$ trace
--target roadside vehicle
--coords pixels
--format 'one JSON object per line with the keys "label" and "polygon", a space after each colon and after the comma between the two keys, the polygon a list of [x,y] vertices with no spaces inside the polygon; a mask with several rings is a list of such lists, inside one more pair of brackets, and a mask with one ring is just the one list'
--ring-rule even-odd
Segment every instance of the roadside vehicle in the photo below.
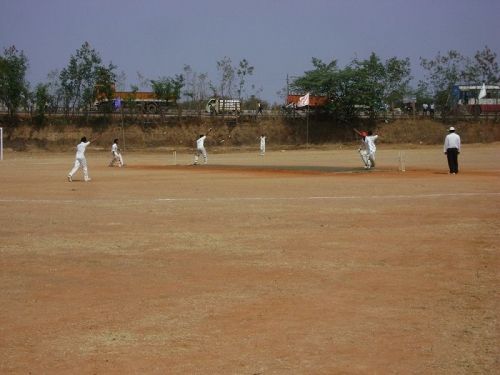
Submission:
{"label": "roadside vehicle", "polygon": [[206,112],[216,115],[221,114],[228,114],[239,115],[241,111],[241,101],[237,99],[231,99],[211,98],[206,105]]}

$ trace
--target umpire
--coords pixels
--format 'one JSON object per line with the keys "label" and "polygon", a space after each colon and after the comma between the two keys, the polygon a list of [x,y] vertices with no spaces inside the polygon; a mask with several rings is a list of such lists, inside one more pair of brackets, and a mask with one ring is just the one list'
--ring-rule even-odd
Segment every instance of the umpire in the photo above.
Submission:
{"label": "umpire", "polygon": [[445,137],[444,146],[444,154],[446,154],[449,168],[449,173],[454,174],[458,173],[458,155],[460,152],[461,144],[461,140],[459,135],[455,133],[455,128],[450,126],[449,130],[449,134]]}

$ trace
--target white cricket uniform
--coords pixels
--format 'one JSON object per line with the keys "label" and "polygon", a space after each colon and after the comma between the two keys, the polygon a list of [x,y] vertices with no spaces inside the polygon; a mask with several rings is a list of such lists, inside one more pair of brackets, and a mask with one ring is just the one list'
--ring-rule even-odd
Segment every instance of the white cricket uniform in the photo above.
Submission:
{"label": "white cricket uniform", "polygon": [[206,138],[206,135],[204,135],[196,140],[197,147],[197,151],[196,151],[194,160],[194,164],[196,164],[198,163],[198,159],[200,155],[203,156],[204,160],[204,164],[207,164],[207,154],[204,146],[204,142]]}
{"label": "white cricket uniform", "polygon": [[365,168],[368,169],[371,167],[371,163],[368,154],[367,145],[363,139],[358,150],[359,152]]}
{"label": "white cricket uniform", "polygon": [[265,154],[266,142],[266,138],[265,136],[261,136],[260,139],[260,155],[264,155]]}
{"label": "white cricket uniform", "polygon": [[368,156],[370,163],[369,169],[375,167],[375,157],[376,147],[375,142],[378,137],[378,135],[373,135],[369,136],[366,136],[365,139],[366,148],[368,153]]}
{"label": "white cricket uniform", "polygon": [[122,167],[124,164],[123,159],[121,154],[117,143],[113,143],[111,150],[112,155],[112,159],[110,163],[110,166],[113,166],[115,162],[118,162],[119,167]]}
{"label": "white cricket uniform", "polygon": [[83,171],[85,181],[89,181],[90,179],[88,175],[88,171],[87,164],[85,156],[86,147],[91,143],[89,142],[82,142],[77,145],[77,150],[75,158],[75,161],[73,169],[69,172],[68,177],[72,178],[79,168],[81,167]]}

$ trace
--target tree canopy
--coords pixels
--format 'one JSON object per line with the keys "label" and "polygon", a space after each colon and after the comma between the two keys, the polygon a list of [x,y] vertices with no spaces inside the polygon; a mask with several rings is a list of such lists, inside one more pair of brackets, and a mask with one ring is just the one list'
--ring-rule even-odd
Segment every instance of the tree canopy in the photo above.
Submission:
{"label": "tree canopy", "polygon": [[[344,66],[340,66],[336,58],[326,63],[317,57],[312,58],[312,68],[295,77],[287,88],[298,94],[308,93],[327,97],[329,103],[323,110],[343,121],[348,121],[362,112],[373,117],[390,107],[401,106],[404,97],[415,97],[419,100],[433,102],[443,111],[450,105],[449,98],[453,86],[459,84],[500,84],[500,69],[495,52],[486,46],[469,57],[453,49],[430,58],[420,58],[420,64],[424,72],[424,77],[418,83],[417,87],[411,87],[413,77],[409,58],[390,57],[384,60],[373,52],[365,59],[354,58]],[[111,63],[104,64],[99,53],[88,42],[84,42],[70,57],[65,68],[50,72],[46,82],[37,84],[32,93],[26,78],[28,60],[23,51],[18,51],[14,45],[5,49],[0,58],[0,101],[13,117],[19,108],[33,105],[38,114],[63,109],[65,113],[89,112],[99,95],[111,98],[116,87],[124,87],[125,73],[116,74],[117,67]],[[188,103],[195,103],[199,109],[210,95],[227,98],[236,97],[249,103],[264,102],[259,96],[263,89],[256,89],[254,84],[249,85],[251,90],[246,89],[249,78],[257,71],[246,58],[233,65],[230,57],[225,56],[216,62],[217,76],[213,82],[207,73],[197,73],[188,65],[184,65],[183,73],[170,77],[162,76],[154,80],[138,73],[142,86],[147,87],[160,98],[167,100],[186,98]]]}
{"label": "tree canopy", "polygon": [[8,109],[10,116],[14,116],[19,107],[20,107],[27,98],[29,89],[29,86],[25,78],[28,66],[28,62],[27,58],[22,51],[18,51],[15,46],[12,46],[4,49],[3,56],[0,56],[0,100]]}
{"label": "tree canopy", "polygon": [[403,95],[408,89],[410,78],[410,64],[409,59],[398,59],[394,57],[384,62],[373,52],[367,60],[354,59],[345,68],[339,68],[336,60],[326,63],[317,58],[311,59],[314,69],[305,72],[303,76],[296,78],[291,85],[292,90],[302,93],[309,92],[314,95],[327,96],[330,102],[329,108],[339,119],[348,120],[355,116],[360,109],[368,111],[370,115],[374,116],[380,111],[385,109],[386,105],[391,104]]}

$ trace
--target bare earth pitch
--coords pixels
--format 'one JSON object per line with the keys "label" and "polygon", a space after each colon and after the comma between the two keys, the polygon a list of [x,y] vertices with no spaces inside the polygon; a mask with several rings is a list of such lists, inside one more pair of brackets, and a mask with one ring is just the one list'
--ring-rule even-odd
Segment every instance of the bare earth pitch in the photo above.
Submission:
{"label": "bare earth pitch", "polygon": [[0,373],[195,374],[299,374],[374,373],[426,374],[488,374],[498,370],[499,310],[500,170],[498,160],[500,145],[463,145],[458,176],[448,175],[446,161],[439,146],[405,150],[406,173],[398,172],[398,149],[379,145],[376,170],[365,172],[354,150],[270,151],[263,157],[255,153],[210,153],[208,166],[190,166],[192,155],[176,153],[177,166],[169,153],[125,153],[126,168],[108,168],[109,154],[90,149],[86,152],[92,182],[86,184],[78,173],[70,184],[65,177],[73,162],[73,153],[7,153],[0,165]]}

